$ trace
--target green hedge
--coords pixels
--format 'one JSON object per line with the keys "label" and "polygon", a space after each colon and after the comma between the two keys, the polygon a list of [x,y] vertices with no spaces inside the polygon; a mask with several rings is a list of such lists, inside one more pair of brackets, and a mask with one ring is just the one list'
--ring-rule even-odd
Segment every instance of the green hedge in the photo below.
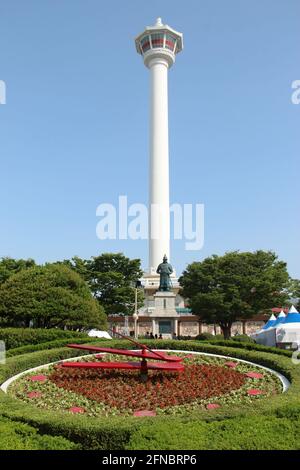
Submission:
{"label": "green hedge", "polygon": [[[300,380],[299,367],[292,364],[291,359],[282,355],[244,349],[244,343],[237,343],[235,348],[194,341],[161,340],[155,341],[147,340],[147,344],[154,349],[177,349],[213,353],[248,360],[274,369],[284,374],[293,383],[287,392],[267,400],[258,400],[256,406],[246,405],[208,411],[200,410],[191,416],[169,418],[165,417],[145,418],[124,417],[97,418],[61,413],[54,414],[50,411],[43,411],[4,394],[0,393],[0,414],[14,421],[26,423],[35,428],[42,434],[61,436],[81,446],[84,449],[120,450],[137,448],[154,449],[203,449],[218,448],[222,449],[259,448],[281,448],[283,440],[278,438],[278,445],[275,441],[278,436],[280,423],[288,441],[292,426],[288,423],[299,421],[300,411]],[[76,351],[65,348],[58,348],[9,358],[5,366],[0,367],[0,382],[21,371],[42,364],[82,354],[80,350]],[[100,341],[102,346],[132,348],[132,344],[124,340],[114,340],[112,341]],[[296,437],[286,444],[294,448],[300,448]],[[258,439],[248,437],[252,428]],[[270,423],[270,433],[266,432],[265,423]],[[154,433],[149,435],[149,426]],[[207,436],[211,436],[209,443]]]}
{"label": "green hedge", "polygon": [[95,338],[86,337],[82,338],[77,336],[63,339],[60,339],[48,342],[31,345],[28,345],[17,348],[14,348],[7,351],[6,357],[11,357],[32,352],[44,350],[57,348],[65,346],[69,343],[75,343],[79,344],[95,342]]}
{"label": "green hedge", "polygon": [[23,328],[0,328],[0,340],[4,340],[7,350],[14,348],[21,347],[27,345],[40,344],[38,343],[48,342],[59,339],[70,338],[79,337],[77,338],[88,337],[85,333],[64,330],[56,329],[45,329]]}
{"label": "green hedge", "polygon": [[77,449],[80,447],[72,442],[62,437],[55,437],[47,435],[39,435],[36,429],[26,424],[11,421],[5,418],[0,418],[0,450],[72,450]]}
{"label": "green hedge", "polygon": [[280,418],[276,416],[249,416],[210,422],[200,421],[180,422],[175,423],[171,420],[167,420],[157,426],[154,420],[143,425],[133,433],[126,447],[127,450],[193,450],[197,449],[206,450],[294,450],[300,448],[300,420],[292,420],[285,417]]}
{"label": "green hedge", "polygon": [[286,350],[274,347],[271,347],[245,341],[233,340],[217,340],[213,339],[208,341],[205,341],[209,343],[209,344],[222,346],[236,348],[240,348],[245,349],[251,351],[256,351],[267,352],[284,356],[291,357],[293,352],[290,350]]}

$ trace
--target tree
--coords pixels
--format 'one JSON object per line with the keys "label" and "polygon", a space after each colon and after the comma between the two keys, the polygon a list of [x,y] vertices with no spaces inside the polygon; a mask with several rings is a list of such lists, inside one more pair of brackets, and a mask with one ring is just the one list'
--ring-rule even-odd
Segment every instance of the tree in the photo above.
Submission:
{"label": "tree", "polygon": [[289,305],[294,304],[299,311],[300,305],[300,280],[296,279],[291,279],[288,287],[289,295],[290,293]]}
{"label": "tree", "polygon": [[71,329],[79,329],[95,327],[102,328],[106,326],[106,319],[103,308],[93,297],[87,285],[79,275],[64,265],[50,264],[44,266],[34,267],[23,270],[11,276],[0,287],[0,321],[7,326],[29,326],[49,328],[54,327],[67,327]]}
{"label": "tree", "polygon": [[202,320],[208,323],[216,323],[220,326],[225,339],[230,337],[232,324],[238,319],[247,319],[264,310],[283,305],[288,298],[289,276],[286,269],[286,263],[277,260],[276,253],[260,250],[253,253],[249,252],[229,252],[222,256],[213,255],[201,262],[195,262],[189,265],[179,280],[182,289],[181,293],[188,301],[193,312],[199,314]]}
{"label": "tree", "polygon": [[26,259],[28,260],[20,259],[15,259],[8,257],[4,257],[0,259],[0,285],[4,282],[12,275],[24,269],[27,269],[31,267],[35,266],[35,261],[32,259]]}
{"label": "tree", "polygon": [[[63,263],[72,268],[86,280],[95,297],[105,309],[106,314],[132,314],[134,310],[135,295],[133,287],[136,281],[141,277],[143,273],[141,269],[139,259],[130,259],[126,257],[121,253],[106,253],[88,260],[82,260],[81,258],[75,257],[70,260],[65,260]],[[138,291],[138,308],[142,307],[144,297],[142,291]]]}

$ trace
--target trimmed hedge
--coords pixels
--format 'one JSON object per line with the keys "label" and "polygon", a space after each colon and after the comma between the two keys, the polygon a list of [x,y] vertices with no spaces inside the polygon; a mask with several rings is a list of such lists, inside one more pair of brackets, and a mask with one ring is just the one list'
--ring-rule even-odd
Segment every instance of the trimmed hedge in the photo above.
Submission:
{"label": "trimmed hedge", "polygon": [[268,352],[274,354],[283,355],[281,356],[291,357],[293,352],[290,350],[286,350],[274,347],[271,347],[249,342],[234,340],[233,339],[229,340],[217,340],[213,339],[205,342],[207,342],[210,344],[229,347],[236,348],[242,348],[251,351],[255,351]]}
{"label": "trimmed hedge", "polygon": [[65,346],[69,343],[74,343],[81,344],[86,343],[95,342],[95,338],[87,337],[88,338],[74,337],[64,339],[60,339],[48,342],[32,345],[28,345],[8,350],[5,357],[11,357],[32,352],[51,349],[57,348]]}
{"label": "trimmed hedge", "polygon": [[[278,436],[277,425],[282,424],[288,442],[292,426],[289,421],[296,422],[300,415],[300,380],[299,367],[292,364],[291,360],[283,355],[244,349],[245,343],[236,343],[236,348],[194,341],[165,340],[145,341],[151,348],[188,350],[223,355],[248,360],[269,367],[282,373],[293,383],[286,393],[267,400],[258,400],[256,404],[221,408],[214,410],[200,410],[189,416],[142,418],[126,417],[94,418],[81,415],[69,415],[65,413],[54,413],[50,411],[43,411],[4,394],[0,393],[0,415],[7,417],[14,421],[27,423],[37,429],[40,433],[63,437],[79,445],[84,449],[118,450],[137,448],[158,449],[205,449],[218,448],[223,449],[257,448],[262,449],[277,448],[282,445],[282,440],[275,441]],[[21,371],[42,364],[82,354],[80,350],[76,351],[65,348],[59,348],[9,358],[5,366],[0,367],[0,382]],[[122,348],[132,348],[132,343],[125,340],[113,340],[111,341],[101,341],[101,345]],[[246,436],[252,428],[258,436],[256,440]],[[153,435],[147,444],[148,426],[152,426]],[[292,449],[299,444],[296,438],[289,441]],[[268,435],[264,422],[270,423],[270,431]],[[210,435],[210,443],[206,437]],[[274,431],[275,439],[271,436]]]}
{"label": "trimmed hedge", "polygon": [[62,437],[55,437],[47,435],[39,435],[36,429],[26,424],[13,422],[5,418],[0,418],[0,450],[71,450],[78,449],[79,446],[68,440]]}
{"label": "trimmed hedge", "polygon": [[291,420],[285,417],[281,418],[274,416],[267,417],[263,416],[250,416],[248,417],[240,417],[220,421],[208,422],[200,421],[178,422],[174,427],[174,422],[166,420],[157,427],[155,421],[145,424],[133,433],[126,448],[128,450],[193,450],[197,449],[206,450],[294,450],[300,448],[300,420]]}
{"label": "trimmed hedge", "polygon": [[80,338],[84,337],[88,337],[86,333],[65,330],[55,329],[46,329],[24,328],[0,328],[0,340],[4,340],[7,350],[14,348],[21,347],[26,345],[30,345],[53,341],[59,339],[69,338],[73,338],[77,337]]}

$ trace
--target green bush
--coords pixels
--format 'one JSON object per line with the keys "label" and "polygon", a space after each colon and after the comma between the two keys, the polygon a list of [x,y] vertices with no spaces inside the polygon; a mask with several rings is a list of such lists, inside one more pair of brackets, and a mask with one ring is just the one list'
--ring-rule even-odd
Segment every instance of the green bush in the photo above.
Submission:
{"label": "green bush", "polygon": [[195,339],[198,340],[203,341],[212,340],[214,337],[214,335],[210,333],[199,333],[201,334],[197,335]]}
{"label": "green bush", "polygon": [[88,337],[81,337],[75,336],[77,337],[72,337],[64,339],[60,339],[48,342],[31,345],[28,345],[17,348],[11,349],[6,353],[6,357],[11,357],[37,351],[52,349],[61,347],[65,346],[69,343],[83,344],[88,343],[95,342],[95,338]]}
{"label": "green bush", "polygon": [[254,339],[245,334],[241,334],[233,336],[232,335],[232,340],[235,341],[251,343],[255,343]]}
{"label": "green bush", "polygon": [[261,345],[254,342],[242,341],[234,341],[233,339],[229,340],[223,340],[214,339],[206,341],[213,345],[224,346],[231,348],[240,348],[245,349],[251,351],[256,351],[267,352],[288,357],[292,357],[292,351],[278,348]]}
{"label": "green bush", "polygon": [[55,437],[47,435],[39,435],[36,429],[26,424],[10,421],[5,418],[0,418],[0,450],[73,450],[79,448],[79,446],[68,440],[62,437]]}
{"label": "green bush", "polygon": [[281,418],[274,416],[267,417],[261,416],[250,416],[211,422],[197,421],[182,422],[173,420],[157,423],[153,420],[141,425],[132,435],[125,449],[132,450],[281,450],[287,450],[300,449],[300,420],[292,420],[285,417]]}
{"label": "green bush", "polygon": [[78,337],[78,338],[87,337],[85,333],[71,331],[71,330],[52,329],[18,328],[0,328],[0,340],[4,340],[7,350],[20,347],[27,345],[31,345],[53,341],[59,339],[69,338],[73,338]]}
{"label": "green bush", "polygon": [[101,328],[105,327],[107,319],[103,308],[95,298],[83,278],[73,270],[63,264],[55,263],[42,266],[36,266],[24,269],[10,276],[0,287],[0,320],[7,326],[27,327],[32,323],[34,327],[45,328],[66,327],[74,329],[91,328]]}

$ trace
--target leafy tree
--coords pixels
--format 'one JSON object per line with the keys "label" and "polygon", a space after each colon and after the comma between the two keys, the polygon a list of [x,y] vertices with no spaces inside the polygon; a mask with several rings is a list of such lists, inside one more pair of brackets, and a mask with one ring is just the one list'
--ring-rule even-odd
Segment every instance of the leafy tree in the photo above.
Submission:
{"label": "leafy tree", "polygon": [[50,328],[55,327],[66,327],[70,329],[80,329],[94,327],[102,328],[107,323],[103,308],[92,296],[88,287],[80,276],[66,266],[54,264],[45,266],[34,267],[23,270],[13,275],[4,283],[0,287],[0,321],[7,326],[28,326],[32,323],[34,327]]}
{"label": "leafy tree", "polygon": [[32,259],[26,259],[28,260],[20,259],[15,259],[8,257],[4,257],[0,259],[0,285],[4,282],[12,275],[24,269],[26,269],[35,266],[35,261]]}
{"label": "leafy tree", "polygon": [[299,311],[300,305],[300,280],[296,279],[291,279],[288,288],[288,290],[290,294],[289,305],[294,304]]}
{"label": "leafy tree", "polygon": [[286,263],[277,260],[276,253],[260,250],[253,253],[249,252],[229,252],[222,256],[213,255],[201,262],[195,262],[189,265],[179,280],[182,288],[181,294],[188,300],[193,312],[198,314],[206,323],[218,323],[226,340],[230,337],[232,324],[238,319],[247,319],[264,310],[283,305],[289,296],[288,288],[289,284],[289,276],[286,269]]}
{"label": "leafy tree", "polygon": [[[95,297],[105,309],[106,314],[132,314],[134,310],[135,294],[133,287],[136,281],[141,277],[143,273],[141,269],[139,259],[130,259],[126,257],[121,253],[105,253],[101,255],[87,260],[75,257],[70,260],[65,260],[63,263],[72,268],[86,280]],[[138,291],[138,308],[142,307],[144,298],[142,291]]]}

